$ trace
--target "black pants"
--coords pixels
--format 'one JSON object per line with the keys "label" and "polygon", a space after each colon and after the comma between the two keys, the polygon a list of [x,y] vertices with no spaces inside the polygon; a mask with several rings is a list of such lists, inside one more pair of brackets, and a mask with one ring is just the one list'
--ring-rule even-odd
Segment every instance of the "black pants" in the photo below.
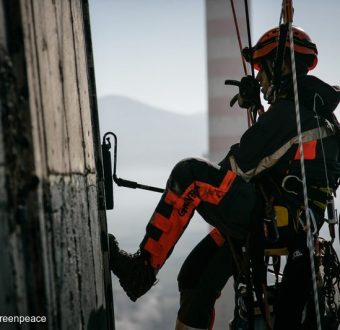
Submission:
{"label": "black pants", "polygon": [[[220,247],[213,240],[209,234],[194,248],[185,261],[180,271],[178,278],[178,284],[181,297],[181,302],[178,314],[178,319],[188,325],[199,328],[207,329],[211,321],[215,302],[228,280],[233,273],[233,259],[227,244]],[[302,327],[301,322],[304,307],[311,296],[312,285],[311,280],[311,272],[308,249],[306,245],[306,238],[304,234],[296,236],[295,243],[291,248],[287,263],[285,267],[278,299],[275,308],[275,312],[276,318],[274,326],[274,330],[298,330],[307,329]],[[314,330],[315,319],[312,312],[312,320],[308,320],[309,330]]]}
{"label": "black pants", "polygon": [[180,307],[178,313],[178,319],[185,324],[196,328],[207,329],[211,323],[216,299],[218,298],[223,288],[232,274],[233,262],[230,250],[226,243],[220,247],[215,242],[211,236],[207,235],[191,252],[183,264],[178,277],[178,283],[180,294]]}
{"label": "black pants", "polygon": [[[274,330],[293,329],[298,330],[303,328],[301,324],[303,311],[307,302],[312,296],[312,291],[311,268],[308,248],[306,244],[306,235],[303,233],[298,233],[290,249],[286,265],[284,269],[277,305],[275,308],[275,317]],[[315,322],[315,315],[313,311],[310,316],[314,320],[307,320],[310,330],[316,329]]]}

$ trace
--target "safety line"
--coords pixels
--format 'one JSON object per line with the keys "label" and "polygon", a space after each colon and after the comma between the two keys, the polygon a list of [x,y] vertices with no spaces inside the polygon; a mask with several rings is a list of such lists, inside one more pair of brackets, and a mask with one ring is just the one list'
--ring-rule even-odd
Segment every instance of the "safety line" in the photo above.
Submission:
{"label": "safety line", "polygon": [[[235,9],[234,2],[233,0],[230,0],[231,5],[233,14],[234,23],[235,25],[238,42],[241,58],[245,75],[247,76],[248,74],[246,63],[242,53],[243,49],[237,18]],[[246,3],[246,7],[247,27],[249,44],[249,48],[251,51],[251,40],[250,35],[249,18],[248,7]],[[248,128],[252,126],[254,120],[249,109],[247,109],[247,118]],[[251,61],[251,67],[253,78],[254,76],[254,70]]]}
{"label": "safety line", "polygon": [[[324,146],[323,142],[323,138],[321,137],[320,141],[321,145],[323,161],[324,168],[325,174],[326,183],[327,187],[327,191],[330,191],[329,181],[327,168],[326,161]],[[316,109],[316,99],[318,96],[320,100],[324,103],[323,98],[322,100],[321,96],[317,93],[314,94],[313,107],[313,112],[315,113],[315,117],[317,121],[318,128],[320,136],[321,136],[321,130],[320,125],[319,116]]]}
{"label": "safety line", "polygon": [[[248,44],[250,52],[252,48],[251,34],[250,29],[250,22],[249,15],[248,2],[249,1],[245,0],[245,8],[246,16],[247,28]],[[253,60],[251,55],[250,57],[250,62],[252,77],[255,78],[254,68],[253,65]]]}
{"label": "safety line", "polygon": [[234,1],[232,0],[230,0],[231,5],[232,9],[234,22],[236,30],[238,42],[239,47],[240,51],[241,58],[244,70],[245,75],[248,75],[246,64],[244,57],[242,56],[242,52],[243,48],[241,39],[240,34],[237,17],[236,14],[234,5]]}
{"label": "safety line", "polygon": [[314,260],[314,243],[312,234],[311,229],[311,222],[309,209],[308,204],[308,198],[305,169],[303,147],[302,138],[301,123],[300,112],[297,83],[296,66],[294,50],[293,30],[291,21],[288,26],[289,28],[290,48],[291,58],[293,79],[295,107],[299,146],[300,155],[301,175],[302,177],[303,191],[305,212],[307,228],[307,245],[309,249],[309,253],[311,269],[313,288],[313,294],[315,309],[317,325],[317,329],[321,330],[321,325],[319,305],[317,285],[315,269]]}

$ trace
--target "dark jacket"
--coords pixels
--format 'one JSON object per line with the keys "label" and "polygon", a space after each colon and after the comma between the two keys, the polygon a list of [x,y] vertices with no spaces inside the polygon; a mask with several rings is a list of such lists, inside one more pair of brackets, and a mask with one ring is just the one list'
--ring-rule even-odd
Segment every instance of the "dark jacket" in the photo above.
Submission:
{"label": "dark jacket", "polygon": [[[296,116],[292,83],[288,80],[281,89],[281,94],[285,97],[279,97],[259,119],[256,123],[243,134],[239,144],[232,146],[228,156],[232,170],[248,181],[257,179],[269,171],[273,174],[284,176],[288,174],[300,175],[300,162],[297,152],[298,146]],[[332,184],[336,183],[340,175],[339,150],[339,139],[334,127],[335,122],[333,113],[339,102],[339,91],[314,76],[304,75],[299,77],[298,83],[301,125],[305,141],[317,140],[314,144],[315,149],[314,156],[307,155],[305,163],[307,176],[310,183],[314,181],[325,181],[324,160],[322,146],[324,150],[329,179]],[[324,135],[323,139],[313,137],[316,130]],[[307,135],[312,134],[312,138]]]}

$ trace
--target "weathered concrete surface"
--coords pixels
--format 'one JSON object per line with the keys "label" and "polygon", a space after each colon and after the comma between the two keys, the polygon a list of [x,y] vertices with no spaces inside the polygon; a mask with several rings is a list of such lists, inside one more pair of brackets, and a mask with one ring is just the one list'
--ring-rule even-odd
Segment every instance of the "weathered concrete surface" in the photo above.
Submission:
{"label": "weathered concrete surface", "polygon": [[[106,229],[101,172],[101,158],[99,148],[99,132],[93,73],[87,64],[92,63],[87,8],[87,1],[75,0],[46,0],[42,1],[24,0],[0,1],[0,197],[0,315],[46,315],[48,324],[21,325],[21,329],[113,329],[113,310],[110,274],[108,270]],[[17,324],[8,324],[5,329],[18,329]]]}

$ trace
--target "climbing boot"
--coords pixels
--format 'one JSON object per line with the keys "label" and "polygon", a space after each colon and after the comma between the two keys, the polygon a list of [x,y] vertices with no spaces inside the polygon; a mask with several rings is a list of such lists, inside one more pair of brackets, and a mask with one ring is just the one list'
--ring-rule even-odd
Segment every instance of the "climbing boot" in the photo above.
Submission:
{"label": "climbing boot", "polygon": [[133,254],[131,254],[119,249],[118,243],[113,235],[109,234],[110,264],[110,269],[118,278],[121,286],[132,301],[135,301],[144,294],[153,286],[156,281],[156,271],[150,264],[148,260],[147,252],[140,250]]}

